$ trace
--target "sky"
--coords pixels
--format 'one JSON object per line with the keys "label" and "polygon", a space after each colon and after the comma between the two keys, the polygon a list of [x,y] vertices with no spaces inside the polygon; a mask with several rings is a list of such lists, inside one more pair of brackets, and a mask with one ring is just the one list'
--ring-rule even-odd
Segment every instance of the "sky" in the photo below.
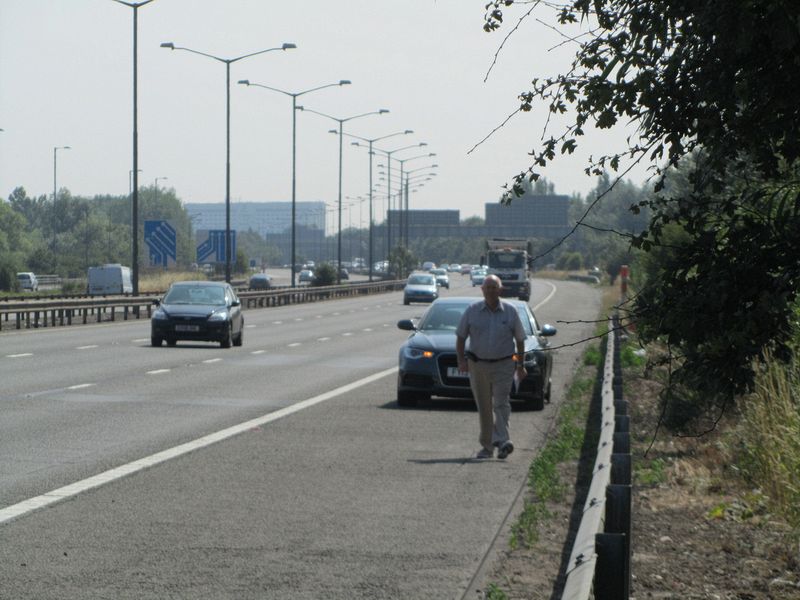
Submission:
{"label": "sky", "polygon": [[[355,118],[343,123],[344,133],[371,139],[411,130],[375,143],[376,148],[389,151],[422,143],[428,144],[393,153],[422,185],[410,197],[410,209],[459,209],[463,218],[484,215],[484,203],[498,201],[505,184],[530,165],[530,151],[540,148],[548,113],[543,104],[512,119],[471,152],[473,148],[519,107],[518,94],[529,89],[531,79],[565,71],[575,50],[552,29],[528,17],[503,45],[503,40],[529,6],[506,8],[506,25],[492,35],[482,31],[485,0],[156,0],[138,9],[138,93],[139,185],[173,189],[182,202],[224,202],[226,178],[226,64],[191,52],[161,48],[162,42],[229,59],[294,42],[296,49],[272,51],[231,63],[230,202],[290,201],[292,192],[292,97],[239,82],[245,80],[294,93],[347,79],[352,85],[331,87],[299,96],[298,104],[341,120],[385,108],[389,113]],[[0,198],[22,185],[30,196],[52,195],[55,161],[58,189],[67,188],[75,196],[128,195],[133,161],[133,9],[111,0],[0,0]],[[296,200],[328,202],[333,207],[338,199],[339,159],[338,122],[313,113],[298,111],[296,143]],[[558,194],[589,194],[596,182],[583,173],[588,155],[624,149],[626,132],[599,133],[589,130],[580,150],[544,171]],[[345,204],[357,205],[366,223],[369,176],[369,154],[345,135],[342,158],[342,194]],[[379,152],[374,158],[374,183],[380,185],[379,164],[387,164]],[[392,160],[393,181],[400,164]],[[383,210],[376,194],[375,213]]]}

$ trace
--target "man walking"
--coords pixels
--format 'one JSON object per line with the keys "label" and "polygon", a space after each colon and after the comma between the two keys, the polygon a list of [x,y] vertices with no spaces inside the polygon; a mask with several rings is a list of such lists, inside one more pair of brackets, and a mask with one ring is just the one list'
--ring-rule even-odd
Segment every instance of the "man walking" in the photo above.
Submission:
{"label": "man walking", "polygon": [[[457,340],[456,347],[459,372],[469,372],[470,385],[479,412],[481,448],[475,457],[480,459],[493,458],[494,448],[498,448],[498,458],[504,459],[513,451],[514,447],[509,435],[510,393],[515,374],[521,380],[527,373],[524,367],[524,351],[525,333],[517,311],[511,304],[500,300],[501,280],[495,275],[487,275],[482,286],[484,300],[471,304],[464,313],[456,331]],[[470,350],[466,351],[466,339],[470,340]]]}

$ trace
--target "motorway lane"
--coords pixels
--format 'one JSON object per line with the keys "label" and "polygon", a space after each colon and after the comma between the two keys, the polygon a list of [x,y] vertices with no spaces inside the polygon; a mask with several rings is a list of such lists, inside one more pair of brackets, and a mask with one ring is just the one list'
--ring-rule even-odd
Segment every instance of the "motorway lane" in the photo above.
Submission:
{"label": "motorway lane", "polygon": [[0,400],[5,415],[0,424],[0,453],[16,458],[0,464],[0,506],[5,506],[177,444],[306,398],[396,364],[396,349],[405,334],[395,329],[397,319],[423,313],[426,305],[403,306],[400,292],[329,302],[245,311],[246,333],[244,347],[224,350],[213,344],[179,342],[178,348],[152,348],[149,344],[149,321],[136,321],[16,333],[3,337],[5,351],[0,356],[0,380],[6,381]]}
{"label": "motorway lane", "polygon": [[[510,462],[475,463],[466,459],[475,449],[476,417],[469,402],[435,401],[414,411],[398,410],[394,401],[394,378],[390,376],[350,393],[245,434],[0,527],[0,590],[13,590],[13,597],[218,598],[309,597],[374,598],[457,597],[469,580],[505,514],[555,411],[551,405],[542,413],[518,413],[512,422],[518,447]],[[396,364],[396,350],[405,335],[392,327],[364,343],[335,327],[325,330],[332,343],[327,371],[345,371],[353,361],[371,357],[376,366]],[[264,367],[264,373],[275,386],[274,401],[318,375],[305,364],[315,356],[314,343],[283,350],[280,368]],[[560,294],[537,312],[542,321],[593,319],[598,299],[583,284],[559,283]],[[247,354],[251,338],[259,339],[256,326],[236,358],[197,369],[184,382],[218,367],[235,370],[245,389],[254,390],[251,361],[262,355]],[[553,404],[558,402],[578,351],[558,350]],[[350,301],[325,303],[341,314],[355,314],[363,330],[373,323],[362,305]],[[179,396],[192,413],[208,407],[194,397],[215,378],[205,376]],[[424,307],[402,307],[398,293],[382,311],[402,316],[421,313]],[[560,326],[558,342],[576,341],[591,325]],[[269,332],[275,335],[287,319],[304,318],[292,330],[313,318],[329,328],[328,319],[293,314]],[[222,424],[230,413],[246,414],[265,407],[230,407],[217,417]],[[547,284],[537,284],[532,306],[549,291]],[[148,386],[163,379],[145,378],[143,396],[155,393]],[[273,315],[272,310],[248,311],[248,318],[257,313]],[[161,391],[181,391],[179,382]],[[165,348],[149,352],[184,352]]]}

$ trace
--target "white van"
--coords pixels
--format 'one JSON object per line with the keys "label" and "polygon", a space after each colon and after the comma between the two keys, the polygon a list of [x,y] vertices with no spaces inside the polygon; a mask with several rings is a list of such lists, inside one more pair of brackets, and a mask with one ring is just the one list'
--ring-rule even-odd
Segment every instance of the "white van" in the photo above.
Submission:
{"label": "white van", "polygon": [[38,291],[38,281],[35,274],[32,272],[21,272],[16,274],[19,285],[22,290],[34,291]]}
{"label": "white van", "polygon": [[130,268],[119,264],[108,264],[100,266],[88,268],[88,295],[115,295],[133,293],[133,287],[131,277]]}

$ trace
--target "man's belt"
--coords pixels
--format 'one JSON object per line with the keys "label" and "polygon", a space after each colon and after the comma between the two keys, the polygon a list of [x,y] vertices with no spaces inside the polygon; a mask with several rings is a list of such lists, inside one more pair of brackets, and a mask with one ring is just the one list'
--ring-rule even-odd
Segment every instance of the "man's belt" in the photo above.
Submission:
{"label": "man's belt", "polygon": [[514,354],[499,358],[489,358],[491,359],[484,358],[480,358],[472,352],[468,351],[465,354],[467,358],[475,362],[484,362],[493,363],[502,361],[507,360],[513,358]]}

